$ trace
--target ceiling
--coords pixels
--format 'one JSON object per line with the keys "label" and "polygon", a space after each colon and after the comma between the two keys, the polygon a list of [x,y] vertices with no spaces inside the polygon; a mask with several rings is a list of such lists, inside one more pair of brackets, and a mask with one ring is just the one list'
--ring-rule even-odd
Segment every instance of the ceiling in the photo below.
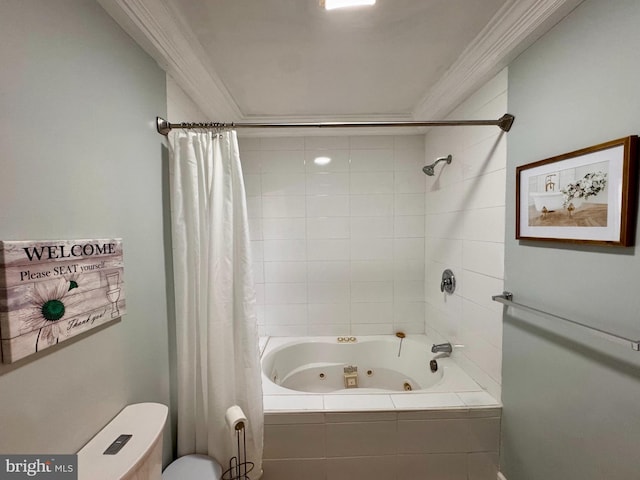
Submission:
{"label": "ceiling", "polygon": [[408,114],[502,6],[506,0],[379,0],[376,6],[327,11],[320,7],[317,0],[221,0],[213,1],[173,0],[207,54],[207,60],[214,68],[241,111],[245,116],[383,115]]}
{"label": "ceiling", "polygon": [[[583,0],[379,0],[375,6],[329,11],[320,8],[317,0],[97,0],[140,45],[155,58],[212,121],[242,121],[265,122],[290,121],[420,120],[442,118],[562,18]],[[169,119],[173,121],[188,121],[193,119]]]}

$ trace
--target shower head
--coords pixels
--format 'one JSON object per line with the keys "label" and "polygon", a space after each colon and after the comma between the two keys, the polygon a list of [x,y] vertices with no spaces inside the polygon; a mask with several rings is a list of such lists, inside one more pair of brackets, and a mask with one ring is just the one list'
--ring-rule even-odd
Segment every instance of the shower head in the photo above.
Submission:
{"label": "shower head", "polygon": [[432,176],[436,173],[435,172],[434,168],[439,162],[444,161],[448,164],[450,164],[452,160],[452,155],[450,154],[446,157],[441,157],[437,159],[436,160],[433,164],[423,167],[423,171],[426,175],[431,176]]}

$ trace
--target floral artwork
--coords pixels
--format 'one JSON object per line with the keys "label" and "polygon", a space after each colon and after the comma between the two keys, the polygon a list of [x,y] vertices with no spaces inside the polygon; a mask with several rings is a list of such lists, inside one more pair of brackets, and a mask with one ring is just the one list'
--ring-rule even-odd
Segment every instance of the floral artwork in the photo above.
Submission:
{"label": "floral artwork", "polygon": [[561,190],[565,197],[563,205],[566,207],[575,199],[587,199],[590,197],[595,196],[602,192],[606,186],[606,182],[607,174],[603,172],[599,171],[597,172],[587,173],[584,177],[574,183],[569,183],[566,187]]}
{"label": "floral artwork", "polygon": [[580,243],[592,243],[610,246],[616,245],[629,246],[633,244],[633,229],[636,207],[635,203],[637,151],[637,136],[631,136],[521,166],[516,168],[516,239]]}
{"label": "floral artwork", "polygon": [[609,165],[606,161],[592,164],[581,165],[530,176],[528,184],[529,206],[528,225],[534,227],[544,226],[565,227],[606,227],[608,223],[608,197],[606,188]]}
{"label": "floral artwork", "polygon": [[45,242],[10,241],[0,242],[0,337],[2,341],[2,358],[4,363],[9,363],[58,344],[74,336],[121,317],[126,309],[123,286],[123,271],[122,242],[118,239],[88,240]]}

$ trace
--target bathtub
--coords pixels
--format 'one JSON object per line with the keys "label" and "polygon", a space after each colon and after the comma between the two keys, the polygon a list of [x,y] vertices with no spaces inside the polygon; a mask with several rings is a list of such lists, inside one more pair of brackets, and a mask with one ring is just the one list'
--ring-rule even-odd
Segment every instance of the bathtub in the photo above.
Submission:
{"label": "bathtub", "polygon": [[427,389],[441,382],[443,378],[444,366],[436,361],[432,371],[429,366],[429,357],[424,344],[413,339],[402,340],[396,337],[361,338],[353,337],[336,337],[327,339],[306,339],[283,345],[268,352],[263,359],[262,366],[265,377],[274,384],[288,390],[311,393],[376,393],[398,391],[418,391]]}
{"label": "bathtub", "polygon": [[[263,339],[261,361],[265,411],[292,410],[314,411],[337,410],[368,410],[441,407],[448,408],[465,408],[500,405],[497,401],[483,390],[455,361],[456,351],[450,356],[431,353],[431,346],[434,342],[425,335],[408,335],[403,340],[393,335],[350,337],[271,337]],[[351,367],[357,368],[357,385],[347,385],[344,369]],[[432,372],[432,359],[436,363]]]}
{"label": "bathtub", "polygon": [[[382,480],[412,478],[437,479],[442,478],[496,480],[497,473],[501,410],[500,402],[483,390],[456,362],[456,348],[450,357],[431,353],[432,340],[424,335],[407,335],[402,342],[395,335],[383,336],[331,337],[270,337],[261,339],[262,382],[265,417],[263,480],[280,480],[288,478],[344,478]],[[348,387],[344,369],[357,366],[357,386]],[[438,369],[433,372],[429,362],[436,359]]]}

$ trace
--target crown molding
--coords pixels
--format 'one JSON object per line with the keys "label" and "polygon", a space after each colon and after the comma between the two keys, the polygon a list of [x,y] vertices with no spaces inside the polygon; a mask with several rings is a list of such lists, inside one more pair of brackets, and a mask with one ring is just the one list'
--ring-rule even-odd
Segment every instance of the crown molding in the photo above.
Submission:
{"label": "crown molding", "polygon": [[230,121],[242,120],[242,113],[221,80],[214,71],[207,67],[208,63],[204,49],[187,28],[180,14],[165,0],[98,0],[98,2],[114,19],[181,87],[193,100],[205,115]]}
{"label": "crown molding", "polygon": [[444,118],[455,108],[505,67],[523,51],[532,44],[584,0],[509,0],[496,14],[489,23],[441,78],[427,93],[414,109],[413,114],[414,119],[429,118]]}
{"label": "crown molding", "polygon": [[[244,115],[221,80],[209,64],[204,49],[190,31],[179,12],[172,7],[169,0],[97,0],[100,4],[116,21],[181,87],[193,100],[207,117],[227,122],[264,122],[375,121],[377,116],[342,115],[335,117],[289,117]],[[443,119],[455,108],[505,67],[517,56],[584,0],[508,0],[458,59],[416,105],[411,113],[386,116],[379,120],[400,120]]]}

